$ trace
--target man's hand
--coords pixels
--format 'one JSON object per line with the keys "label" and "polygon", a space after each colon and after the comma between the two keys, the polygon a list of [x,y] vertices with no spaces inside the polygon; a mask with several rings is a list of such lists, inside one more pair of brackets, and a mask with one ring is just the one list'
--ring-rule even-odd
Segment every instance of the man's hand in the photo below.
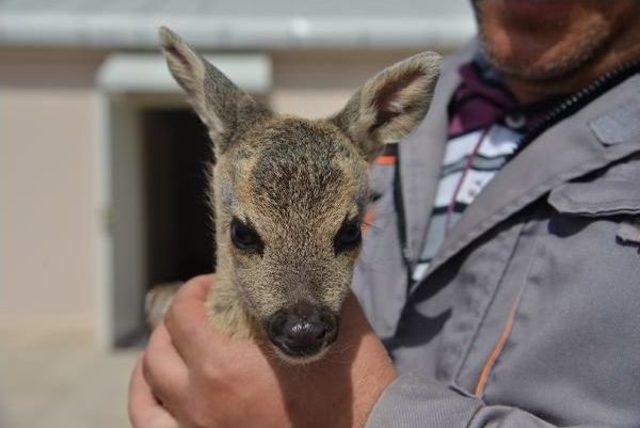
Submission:
{"label": "man's hand", "polygon": [[323,360],[303,366],[292,366],[280,361],[267,344],[257,344],[251,341],[233,340],[221,334],[210,324],[204,305],[209,289],[213,284],[213,276],[202,276],[189,281],[176,295],[164,321],[152,334],[149,344],[133,372],[129,394],[129,412],[133,428],[204,427],[241,427],[246,426],[279,427],[296,426],[341,427],[362,426],[381,393],[396,376],[394,368],[383,346],[370,327],[356,299],[351,295],[343,307],[339,337]]}

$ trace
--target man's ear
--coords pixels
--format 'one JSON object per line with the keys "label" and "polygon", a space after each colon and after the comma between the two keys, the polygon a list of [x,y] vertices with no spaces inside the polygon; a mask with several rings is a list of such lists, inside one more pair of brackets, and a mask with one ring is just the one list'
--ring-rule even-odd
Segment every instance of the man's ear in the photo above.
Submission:
{"label": "man's ear", "polygon": [[352,97],[342,111],[330,119],[339,127],[357,144],[366,159],[371,162],[380,152],[384,144],[397,142],[411,132],[423,119],[429,107],[439,74],[440,55],[432,52],[425,52],[414,56],[385,69],[365,83]]}
{"label": "man's ear", "polygon": [[234,137],[253,123],[269,114],[265,108],[257,103],[247,94],[241,90],[221,72],[197,53],[175,33],[165,27],[160,27],[159,34],[162,49],[169,69],[174,78],[187,94],[187,98],[195,111],[209,130],[209,134],[214,144],[216,152],[222,153]]}

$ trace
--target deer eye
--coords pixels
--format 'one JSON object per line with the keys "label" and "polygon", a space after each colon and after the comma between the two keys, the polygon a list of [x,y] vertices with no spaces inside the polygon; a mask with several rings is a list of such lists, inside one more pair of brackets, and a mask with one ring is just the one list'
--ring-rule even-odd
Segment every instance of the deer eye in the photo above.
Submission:
{"label": "deer eye", "polygon": [[334,250],[336,254],[356,248],[360,244],[362,239],[361,232],[361,224],[359,220],[352,220],[344,222],[334,238]]}
{"label": "deer eye", "polygon": [[249,225],[244,223],[237,218],[233,218],[231,223],[230,230],[231,239],[233,243],[238,249],[249,252],[262,252],[263,246],[262,241],[256,231]]}

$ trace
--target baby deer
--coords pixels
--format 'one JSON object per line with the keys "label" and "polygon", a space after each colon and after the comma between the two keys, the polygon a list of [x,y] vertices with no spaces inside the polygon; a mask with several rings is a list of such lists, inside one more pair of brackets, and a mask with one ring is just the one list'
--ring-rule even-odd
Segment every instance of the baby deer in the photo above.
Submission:
{"label": "baby deer", "polygon": [[[208,129],[215,153],[212,186],[217,252],[216,284],[207,300],[211,323],[230,336],[249,338],[268,337],[280,358],[291,363],[302,363],[321,358],[337,337],[340,308],[349,291],[353,269],[362,241],[362,220],[371,197],[368,166],[385,144],[399,141],[420,123],[428,109],[439,73],[440,57],[434,53],[422,53],[389,67],[365,83],[340,112],[327,119],[309,120],[276,114],[251,98],[171,31],[164,27],[160,29],[161,44],[170,72],[186,93],[189,102]],[[166,300],[149,298],[151,309],[166,307]]]}

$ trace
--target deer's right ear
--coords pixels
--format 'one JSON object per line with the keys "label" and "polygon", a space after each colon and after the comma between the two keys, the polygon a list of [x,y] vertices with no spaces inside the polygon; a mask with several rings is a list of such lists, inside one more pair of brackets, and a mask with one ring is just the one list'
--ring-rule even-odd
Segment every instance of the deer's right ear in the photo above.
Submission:
{"label": "deer's right ear", "polygon": [[266,109],[258,104],[247,94],[241,90],[221,72],[197,53],[175,33],[166,27],[160,27],[159,34],[162,48],[169,70],[179,85],[183,88],[192,107],[209,130],[209,134],[214,144],[217,153],[224,151],[230,141],[230,136],[234,135],[240,126],[246,126],[268,113]]}
{"label": "deer's right ear", "polygon": [[432,52],[426,52],[414,56],[387,68],[366,82],[352,97],[342,111],[330,119],[351,138],[368,161],[372,161],[380,152],[384,144],[397,142],[415,129],[425,116],[430,105],[434,89],[439,76],[440,55]]}

